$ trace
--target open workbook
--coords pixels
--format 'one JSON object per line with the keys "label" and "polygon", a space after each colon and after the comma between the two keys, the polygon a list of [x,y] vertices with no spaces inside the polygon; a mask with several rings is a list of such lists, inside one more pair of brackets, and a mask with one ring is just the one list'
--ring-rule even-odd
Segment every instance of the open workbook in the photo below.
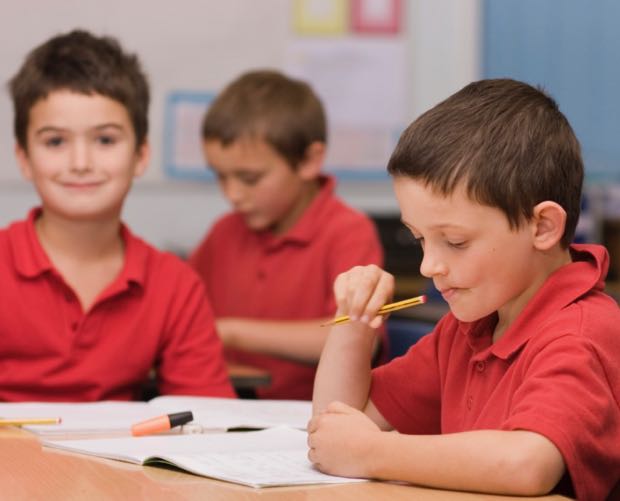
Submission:
{"label": "open workbook", "polygon": [[65,436],[128,435],[132,424],[167,413],[186,411],[192,411],[195,420],[187,426],[176,429],[172,433],[223,431],[238,428],[263,429],[278,426],[285,426],[303,430],[311,416],[311,401],[249,400],[208,397],[160,396],[146,402],[129,402],[109,401],[89,403],[0,403],[0,417],[13,418],[61,417],[62,423],[52,425],[34,425],[22,427],[41,436]]}
{"label": "open workbook", "polygon": [[170,464],[194,474],[256,487],[355,482],[362,480],[326,475],[313,468],[307,457],[306,432],[282,426],[266,430],[215,434],[191,435],[173,435],[81,440],[43,440],[44,447],[53,448],[144,465]]}

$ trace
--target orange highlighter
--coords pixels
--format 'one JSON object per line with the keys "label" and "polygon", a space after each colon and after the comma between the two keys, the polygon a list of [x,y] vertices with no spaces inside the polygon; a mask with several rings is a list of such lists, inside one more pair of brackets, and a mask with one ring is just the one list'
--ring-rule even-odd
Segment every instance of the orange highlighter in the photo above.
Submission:
{"label": "orange highlighter", "polygon": [[174,427],[186,424],[193,420],[193,415],[191,411],[184,411],[160,416],[132,425],[131,432],[133,436],[140,436],[160,433],[169,430]]}

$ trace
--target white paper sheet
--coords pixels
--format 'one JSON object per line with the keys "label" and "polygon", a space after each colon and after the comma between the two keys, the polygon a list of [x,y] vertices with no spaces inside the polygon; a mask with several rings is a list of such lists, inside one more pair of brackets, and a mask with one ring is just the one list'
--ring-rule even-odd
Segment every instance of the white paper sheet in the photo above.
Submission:
{"label": "white paper sheet", "polygon": [[178,435],[81,440],[43,441],[43,445],[47,447],[139,464],[156,464],[163,461],[193,473],[200,475],[257,487],[325,483],[357,482],[362,480],[331,476],[321,473],[312,466],[307,457],[306,433],[300,430],[282,427],[254,432],[235,432],[207,435]]}

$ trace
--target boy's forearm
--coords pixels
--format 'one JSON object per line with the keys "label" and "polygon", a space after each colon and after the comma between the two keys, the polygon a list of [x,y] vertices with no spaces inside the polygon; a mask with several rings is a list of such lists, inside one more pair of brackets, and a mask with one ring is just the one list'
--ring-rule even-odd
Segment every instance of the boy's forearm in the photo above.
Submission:
{"label": "boy's forearm", "polygon": [[366,326],[356,323],[352,323],[332,328],[326,341],[316,374],[313,396],[313,415],[323,411],[331,401],[340,401],[360,410],[364,410],[368,399],[371,375],[371,360],[377,338],[375,332]]}
{"label": "boy's forearm", "polygon": [[318,362],[328,332],[328,328],[320,327],[329,318],[298,321],[279,321],[239,318],[222,318],[217,320],[217,328],[225,346],[238,349],[275,356],[304,363],[314,364]]}
{"label": "boy's forearm", "polygon": [[534,432],[519,431],[479,430],[460,433],[441,435],[403,435],[396,433],[384,432],[373,437],[374,443],[371,449],[373,453],[369,455],[368,476],[379,479],[397,479],[417,484],[446,489],[516,495],[542,495],[549,492],[559,481],[564,472],[564,462],[558,449],[545,437]]}

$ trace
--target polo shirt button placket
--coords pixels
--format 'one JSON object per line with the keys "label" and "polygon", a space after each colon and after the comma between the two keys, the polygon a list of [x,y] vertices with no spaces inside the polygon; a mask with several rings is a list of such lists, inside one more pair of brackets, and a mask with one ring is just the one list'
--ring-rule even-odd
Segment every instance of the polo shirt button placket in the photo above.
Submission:
{"label": "polo shirt button placket", "polygon": [[[76,318],[75,305],[75,300],[76,301],[75,297],[73,293],[68,290],[64,292],[64,297],[68,305],[70,313],[69,313],[71,317]],[[69,325],[71,332],[75,334],[78,330],[80,326],[80,322],[78,318],[74,320],[71,320]]]}
{"label": "polo shirt button placket", "polygon": [[486,365],[487,364],[483,361],[478,361],[475,366],[477,371],[481,373],[485,371]]}
{"label": "polo shirt button placket", "polygon": [[473,397],[471,396],[469,396],[467,400],[467,406],[468,410],[471,410],[473,406]]}

